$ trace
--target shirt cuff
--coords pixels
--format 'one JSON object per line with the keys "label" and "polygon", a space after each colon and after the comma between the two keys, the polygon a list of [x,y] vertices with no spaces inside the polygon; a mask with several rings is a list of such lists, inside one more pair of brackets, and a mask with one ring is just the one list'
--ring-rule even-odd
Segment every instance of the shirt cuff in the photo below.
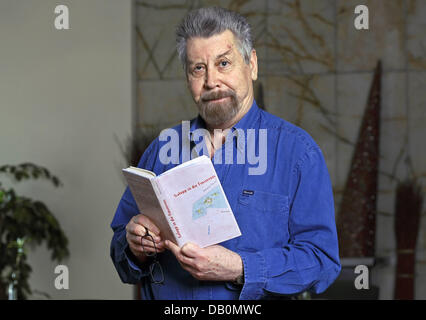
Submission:
{"label": "shirt cuff", "polygon": [[264,289],[266,281],[266,267],[265,260],[263,256],[260,252],[239,252],[243,262],[244,270],[244,285],[240,294],[239,300],[256,300],[261,299],[264,295]]}
{"label": "shirt cuff", "polygon": [[144,268],[142,267],[141,263],[138,262],[137,259],[131,251],[129,247],[130,246],[127,246],[124,251],[124,254],[127,261],[130,267],[135,271],[141,272]]}
{"label": "shirt cuff", "polygon": [[125,233],[123,233],[119,239],[120,244],[121,243],[123,249],[123,254],[127,262],[129,267],[129,271],[131,272],[131,276],[138,279],[147,275],[149,275],[149,270],[148,266],[149,266],[150,259],[148,258],[146,262],[142,264],[137,259],[131,251],[125,237]]}

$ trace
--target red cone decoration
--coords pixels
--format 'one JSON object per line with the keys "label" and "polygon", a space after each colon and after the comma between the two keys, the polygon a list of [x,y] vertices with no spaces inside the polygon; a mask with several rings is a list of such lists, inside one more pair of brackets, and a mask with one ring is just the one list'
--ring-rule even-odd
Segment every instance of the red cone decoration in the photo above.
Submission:
{"label": "red cone decoration", "polygon": [[381,62],[379,61],[377,65],[369,95],[367,107],[364,113],[348,177],[346,183],[340,208],[337,218],[337,224],[339,239],[340,257],[374,257],[375,249],[376,208],[378,177],[379,153],[379,145],[380,111],[381,101],[380,97],[381,85]]}

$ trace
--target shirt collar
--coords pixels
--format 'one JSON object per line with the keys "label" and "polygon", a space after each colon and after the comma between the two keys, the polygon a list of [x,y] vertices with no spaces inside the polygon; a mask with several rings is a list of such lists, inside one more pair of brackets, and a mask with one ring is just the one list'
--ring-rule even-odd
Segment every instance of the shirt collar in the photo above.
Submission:
{"label": "shirt collar", "polygon": [[255,128],[255,123],[260,115],[260,109],[257,105],[255,100],[253,100],[253,104],[243,117],[232,127],[233,130],[238,129],[243,129],[243,130],[251,128]]}

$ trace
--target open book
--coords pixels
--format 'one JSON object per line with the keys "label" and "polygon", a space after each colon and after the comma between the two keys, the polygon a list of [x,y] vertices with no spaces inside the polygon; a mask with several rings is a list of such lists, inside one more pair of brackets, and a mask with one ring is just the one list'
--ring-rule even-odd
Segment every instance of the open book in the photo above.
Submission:
{"label": "open book", "polygon": [[158,226],[164,239],[168,239],[181,246],[188,242],[192,242],[204,247],[222,242],[240,236],[241,233],[215,170],[211,161],[207,156],[203,155],[173,168],[157,176],[153,172],[139,168],[131,167],[122,170],[140,212],[147,216]]}

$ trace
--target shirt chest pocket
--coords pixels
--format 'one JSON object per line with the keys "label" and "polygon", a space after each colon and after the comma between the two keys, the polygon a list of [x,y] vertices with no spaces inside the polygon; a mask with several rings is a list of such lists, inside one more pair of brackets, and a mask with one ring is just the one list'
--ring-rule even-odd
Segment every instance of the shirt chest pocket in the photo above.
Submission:
{"label": "shirt chest pocket", "polygon": [[249,192],[245,191],[239,195],[238,200],[236,217],[242,234],[237,244],[237,248],[246,251],[255,251],[275,247],[281,247],[288,243],[289,234],[288,229],[289,204],[288,197],[278,194],[255,190]]}

